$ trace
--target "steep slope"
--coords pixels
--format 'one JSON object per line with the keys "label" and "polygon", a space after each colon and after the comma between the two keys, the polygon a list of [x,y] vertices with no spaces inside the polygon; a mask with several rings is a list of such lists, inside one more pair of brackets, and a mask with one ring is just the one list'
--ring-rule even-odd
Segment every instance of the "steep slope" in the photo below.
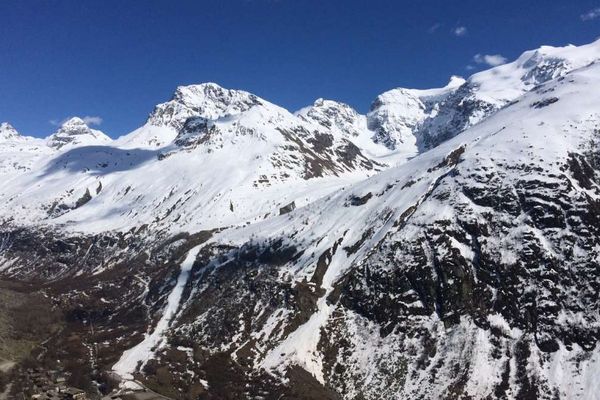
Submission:
{"label": "steep slope", "polygon": [[362,116],[348,105],[330,100],[318,99],[312,106],[303,108],[296,113],[302,119],[314,122],[343,136],[374,157],[392,165],[399,165],[419,153],[415,133],[420,125],[427,118],[435,115],[440,104],[464,83],[464,79],[453,76],[447,86],[442,88],[424,90],[400,88],[393,89],[378,96],[372,104],[369,113]]}
{"label": "steep slope", "polygon": [[415,133],[419,125],[427,118],[435,118],[440,105],[461,86],[465,83],[464,79],[453,76],[447,86],[439,89],[422,90],[401,88],[393,89],[378,96],[371,106],[370,111],[367,116],[369,128],[374,131],[374,142],[381,143],[393,150],[403,147],[407,153],[417,154],[418,150]]}
{"label": "steep slope", "polygon": [[600,58],[600,40],[587,45],[559,47],[543,46],[537,49],[524,52],[517,60],[473,75],[453,93],[440,103],[437,112],[425,119],[415,133],[420,147],[426,149],[434,147],[445,140],[454,136],[465,129],[478,123],[527,92],[548,81],[564,75],[571,71],[590,64]]}
{"label": "steep slope", "polygon": [[172,100],[157,107],[143,127],[109,145],[63,147],[39,167],[10,179],[0,193],[0,275],[43,285],[44,295],[66,314],[64,333],[50,338],[36,359],[81,378],[81,382],[109,384],[112,370],[125,379],[124,386],[140,383],[176,399],[217,398],[381,399],[408,398],[528,398],[593,399],[600,390],[596,376],[600,366],[600,115],[600,64],[587,62],[595,58],[596,43],[579,48],[541,49],[539,58],[474,75],[465,84],[455,79],[447,88],[424,91],[396,89],[381,96],[366,117],[343,104],[322,99],[295,115],[249,93],[224,89],[212,83],[178,88]]}
{"label": "steep slope", "polygon": [[1,124],[0,122],[0,141],[4,142],[10,140],[17,140],[22,137],[21,136],[13,126],[6,122],[2,122]]}
{"label": "steep slope", "polygon": [[[388,166],[363,154],[360,148],[339,132],[329,130],[293,115],[286,110],[246,92],[223,89],[214,83],[178,88],[172,100],[156,107],[145,126],[106,146],[101,137],[75,119],[68,122],[47,142],[60,144],[61,151],[41,168],[19,177],[0,193],[0,213],[22,222],[58,226],[74,231],[100,232],[110,230],[126,230],[143,225],[154,231],[213,229],[262,219],[307,203],[351,182],[362,179]],[[162,143],[155,147],[153,139],[148,142],[148,132],[161,136]],[[84,138],[89,139],[87,147],[83,145]],[[15,204],[19,210],[15,216]]]}
{"label": "steep slope", "polygon": [[[292,385],[298,380],[298,367],[344,398],[385,398],[408,397],[440,398],[529,397],[593,398],[598,389],[594,376],[600,366],[600,325],[598,289],[600,285],[600,207],[600,115],[594,108],[600,101],[596,88],[600,81],[600,66],[593,65],[548,82],[470,130],[399,167],[394,168],[286,215],[250,226],[218,233],[199,254],[170,343],[186,343],[204,356],[205,363],[193,364],[202,375],[215,359],[231,358],[242,377],[266,370]],[[177,368],[168,346],[157,354],[155,364]],[[208,387],[223,390],[209,373]]]}

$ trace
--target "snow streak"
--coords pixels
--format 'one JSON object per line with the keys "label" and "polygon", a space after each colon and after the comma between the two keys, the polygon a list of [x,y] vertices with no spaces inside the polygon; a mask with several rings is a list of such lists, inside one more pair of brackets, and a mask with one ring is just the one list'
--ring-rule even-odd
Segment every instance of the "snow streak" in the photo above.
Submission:
{"label": "snow streak", "polygon": [[190,250],[181,265],[181,270],[175,286],[171,292],[167,300],[167,304],[162,317],[151,334],[147,334],[142,342],[130,349],[124,352],[120,359],[112,368],[114,372],[123,378],[128,379],[133,379],[132,374],[138,366],[143,366],[153,355],[156,350],[164,344],[164,335],[175,316],[180,303],[183,290],[189,278],[190,272],[199,251],[202,246],[198,245]]}

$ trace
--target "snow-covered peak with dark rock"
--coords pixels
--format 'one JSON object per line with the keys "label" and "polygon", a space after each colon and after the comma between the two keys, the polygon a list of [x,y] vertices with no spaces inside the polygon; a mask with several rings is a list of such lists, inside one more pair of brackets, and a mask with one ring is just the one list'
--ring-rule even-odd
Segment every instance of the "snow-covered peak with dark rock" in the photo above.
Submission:
{"label": "snow-covered peak with dark rock", "polygon": [[378,96],[372,104],[367,116],[369,129],[374,132],[373,139],[376,143],[380,143],[392,150],[404,149],[409,152],[417,153],[416,139],[414,133],[419,124],[426,118],[435,114],[440,103],[449,95],[458,89],[466,81],[459,77],[452,77],[449,83],[443,88],[423,90],[400,88],[393,89]]}
{"label": "snow-covered peak with dark rock", "polygon": [[302,119],[316,123],[327,129],[333,130],[337,133],[349,137],[355,137],[359,136],[364,132],[366,125],[363,116],[347,104],[340,102],[318,98],[312,106],[306,107],[294,113]]}
{"label": "snow-covered peak with dark rock", "polygon": [[517,60],[488,70],[477,73],[470,77],[468,81],[469,85],[473,87],[473,94],[479,99],[500,106],[504,105],[526,92],[550,80],[563,76],[569,72],[588,65],[600,59],[600,40],[587,45],[577,46],[570,45],[562,47],[543,46],[537,49],[524,52]]}
{"label": "snow-covered peak with dark rock", "polygon": [[205,83],[196,85],[182,86],[177,88],[171,100],[157,106],[148,119],[148,123],[157,126],[170,126],[178,130],[182,128],[186,120],[190,117],[202,117],[211,120],[215,120],[222,117],[236,115],[262,103],[258,97],[250,93],[240,90],[226,89],[214,83]]}
{"label": "snow-covered peak with dark rock", "polygon": [[[47,163],[42,175],[26,174],[0,194],[10,203],[19,204],[32,223],[59,224],[78,230],[129,229],[148,219],[148,226],[169,230],[189,226],[210,229],[258,220],[277,213],[291,203],[301,206],[341,186],[364,178],[388,167],[388,163],[362,148],[351,134],[343,134],[294,115],[285,109],[244,91],[225,89],[213,84],[178,87],[174,99],[156,107],[152,117],[144,126],[106,146],[72,146]],[[79,118],[64,124],[50,142],[62,145],[69,139],[81,136],[90,131]],[[124,207],[134,207],[136,211],[122,215],[119,211]],[[31,191],[24,196],[19,187],[33,185]],[[100,181],[103,189],[97,197],[94,193]],[[90,223],[90,219],[101,219],[103,223]],[[41,179],[47,184],[32,185]],[[80,200],[85,197],[88,201],[83,205]],[[172,193],[167,200],[163,194]]]}
{"label": "snow-covered peak with dark rock", "polygon": [[268,103],[254,95],[242,90],[226,89],[215,83],[204,83],[192,85],[181,86],[177,88],[169,101],[157,105],[152,112],[144,125],[131,133],[118,139],[117,143],[122,146],[130,148],[159,148],[170,145],[176,138],[181,136],[187,120],[200,118],[215,121],[221,118],[231,117],[247,111],[252,107]]}
{"label": "snow-covered peak with dark rock", "polygon": [[600,59],[600,40],[587,45],[558,47],[543,46],[538,49],[524,52],[517,60],[472,75],[465,84],[461,86],[439,105],[439,111],[425,119],[415,132],[420,149],[429,149],[458,134],[467,128],[476,124],[517,99],[523,94],[552,79],[564,76],[571,71],[584,67]]}
{"label": "snow-covered peak with dark rock", "polygon": [[445,88],[422,90],[397,88],[379,95],[366,116],[340,102],[320,99],[296,114],[247,92],[206,84],[179,87],[170,101],[158,105],[144,126],[104,146],[80,118],[69,121],[55,135],[56,147],[34,138],[0,141],[0,280],[26,283],[27,291],[39,285],[50,305],[65,316],[61,326],[27,362],[59,368],[94,389],[121,377],[122,388],[144,385],[173,398],[415,399],[595,399],[600,391],[600,175],[600,83],[599,43],[584,46],[544,47],[524,54],[517,61],[472,75],[467,81],[455,77]]}
{"label": "snow-covered peak with dark rock", "polygon": [[294,114],[302,120],[317,126],[318,128],[328,130],[335,140],[342,140],[351,142],[359,148],[363,153],[388,165],[396,165],[403,162],[408,158],[416,154],[414,145],[395,148],[391,148],[376,139],[377,133],[369,128],[367,116],[360,114],[350,106],[341,102],[319,98],[312,105],[299,110]]}
{"label": "snow-covered peak with dark rock", "polygon": [[1,123],[0,124],[0,141],[13,140],[17,140],[17,139],[21,138],[21,136],[17,130],[10,124],[7,122],[3,122]]}
{"label": "snow-covered peak with dark rock", "polygon": [[47,138],[47,145],[52,148],[60,149],[66,146],[99,145],[111,143],[112,139],[99,130],[91,129],[80,117],[72,117],[63,123],[58,130]]}
{"label": "snow-covered peak with dark rock", "polygon": [[5,122],[0,124],[0,180],[4,182],[11,177],[19,175],[32,169],[37,162],[46,155],[52,153],[52,149],[47,146],[44,140],[22,135],[9,123]]}

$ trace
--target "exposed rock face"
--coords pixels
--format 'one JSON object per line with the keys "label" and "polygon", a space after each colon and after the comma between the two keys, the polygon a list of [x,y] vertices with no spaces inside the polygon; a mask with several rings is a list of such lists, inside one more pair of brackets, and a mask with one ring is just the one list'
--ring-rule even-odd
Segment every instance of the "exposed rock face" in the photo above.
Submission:
{"label": "exposed rock face", "polygon": [[209,139],[209,122],[206,118],[199,116],[187,118],[177,136],[175,139],[174,144],[180,147],[190,148],[203,143]]}
{"label": "exposed rock face", "polygon": [[[600,216],[600,66],[587,62],[598,53],[595,44],[583,48],[541,49],[507,65],[439,89],[424,91],[396,89],[379,96],[368,116],[362,116],[344,104],[321,99],[295,115],[245,92],[226,90],[210,84],[178,89],[173,101],[157,107],[154,116],[174,137],[162,148],[78,147],[58,154],[36,171],[11,180],[0,194],[0,276],[38,286],[66,316],[64,334],[53,337],[39,359],[49,363],[60,358],[69,372],[84,371],[88,382],[108,382],[106,375],[122,356],[154,332],[163,332],[157,346],[138,356],[142,363],[132,367],[133,376],[154,390],[177,399],[214,398],[377,399],[414,398],[588,399],[600,391],[597,373],[600,369]],[[370,150],[401,152],[410,139],[416,156],[390,168]],[[44,218],[33,219],[38,206]],[[174,315],[165,323],[168,308]]]}
{"label": "exposed rock face", "polygon": [[60,149],[68,145],[72,146],[77,145],[98,145],[110,143],[111,139],[100,131],[89,128],[81,118],[77,117],[73,117],[62,124],[58,131],[47,138],[47,145],[52,148]]}
{"label": "exposed rock face", "polygon": [[[575,188],[567,164],[561,164],[559,175],[550,165],[514,164],[480,159],[481,167],[475,168],[461,164],[449,175],[443,178],[404,226],[385,240],[361,266],[347,275],[340,298],[340,313],[360,316],[375,324],[381,336],[391,342],[390,348],[378,355],[377,360],[397,368],[398,380],[382,382],[395,385],[395,390],[408,396],[457,397],[477,393],[477,382],[487,381],[489,393],[497,397],[555,396],[569,398],[573,392],[566,392],[547,365],[554,363],[568,363],[577,358],[595,358],[600,334],[599,319],[594,311],[599,305],[597,292],[600,285],[599,262],[595,249],[599,248],[597,221],[599,217],[597,201],[584,191]],[[328,368],[346,371],[334,379],[351,393],[359,387],[347,383],[358,379],[343,357],[348,348],[336,346],[336,337],[354,326],[355,318],[346,318],[345,322],[338,321],[329,328],[336,336],[322,339],[337,355]],[[476,371],[484,366],[494,370],[491,376],[478,376]],[[564,367],[568,374],[578,374],[576,367]],[[590,372],[599,367],[594,362],[585,367]],[[538,372],[523,374],[527,367]],[[516,173],[521,176],[515,180],[507,178]],[[412,380],[411,386],[399,384]],[[596,182],[594,192],[600,193]]]}
{"label": "exposed rock face", "polygon": [[418,129],[418,142],[421,147],[426,149],[431,148],[453,137],[464,130],[489,116],[499,109],[498,105],[479,99],[473,95],[474,90],[473,86],[467,83],[461,87],[454,93],[449,96],[439,107],[436,114],[433,118],[424,119]]}
{"label": "exposed rock face", "polygon": [[297,207],[293,201],[292,203],[290,203],[279,209],[281,210],[279,211],[280,215],[282,215],[286,214],[292,211]]}
{"label": "exposed rock face", "polygon": [[170,101],[157,106],[148,119],[148,123],[157,126],[167,125],[179,130],[183,127],[187,119],[191,117],[200,117],[214,120],[226,116],[239,114],[261,103],[258,97],[250,93],[238,90],[225,89],[214,83],[206,83],[198,85],[182,86],[178,87]]}
{"label": "exposed rock face", "polygon": [[424,120],[416,132],[418,143],[421,148],[429,149],[458,134],[467,128],[476,124],[517,99],[525,93],[546,82],[563,76],[569,72],[585,66],[596,61],[600,55],[600,45],[596,42],[582,47],[569,46],[562,48],[544,46],[539,49],[525,52],[516,61],[478,73],[469,78],[467,82],[441,102],[436,113]]}
{"label": "exposed rock face", "polygon": [[327,129],[335,132],[342,137],[349,138],[361,136],[366,128],[366,122],[364,116],[360,115],[358,112],[348,105],[343,103],[320,98],[315,101],[313,105],[297,112],[297,115],[304,120],[314,122]]}
{"label": "exposed rock face", "polygon": [[402,147],[416,148],[417,146],[415,133],[420,124],[428,117],[435,118],[437,114],[437,110],[447,97],[452,95],[464,82],[463,78],[453,77],[447,86],[441,89],[423,90],[406,89],[402,88],[394,89],[379,95],[373,103],[367,116],[369,129],[374,132],[373,139],[376,143],[381,143],[392,150]]}
{"label": "exposed rock face", "polygon": [[6,122],[2,122],[0,125],[0,141],[13,140],[20,138],[20,134],[17,131],[13,126]]}

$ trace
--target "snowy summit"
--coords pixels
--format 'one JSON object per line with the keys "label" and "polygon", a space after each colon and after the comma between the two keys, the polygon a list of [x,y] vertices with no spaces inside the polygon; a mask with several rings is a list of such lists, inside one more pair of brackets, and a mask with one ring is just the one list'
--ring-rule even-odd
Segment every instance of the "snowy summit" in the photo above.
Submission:
{"label": "snowy summit", "polygon": [[[143,126],[115,140],[73,116],[45,140],[20,135],[8,122],[0,124],[0,283],[20,294],[7,318],[16,329],[26,330],[17,313],[31,305],[46,328],[26,333],[34,355],[16,369],[23,376],[13,387],[54,375],[67,376],[65,385],[82,386],[93,396],[151,391],[178,399],[218,398],[377,399],[595,399],[600,391],[600,93],[600,40],[584,46],[544,47],[523,53],[518,59],[463,78],[453,76],[445,87],[430,89],[393,88],[375,97],[365,115],[342,102],[320,98],[294,113],[254,94],[209,83],[177,87],[169,100],[155,106]],[[469,38],[467,28],[455,37]]]}

